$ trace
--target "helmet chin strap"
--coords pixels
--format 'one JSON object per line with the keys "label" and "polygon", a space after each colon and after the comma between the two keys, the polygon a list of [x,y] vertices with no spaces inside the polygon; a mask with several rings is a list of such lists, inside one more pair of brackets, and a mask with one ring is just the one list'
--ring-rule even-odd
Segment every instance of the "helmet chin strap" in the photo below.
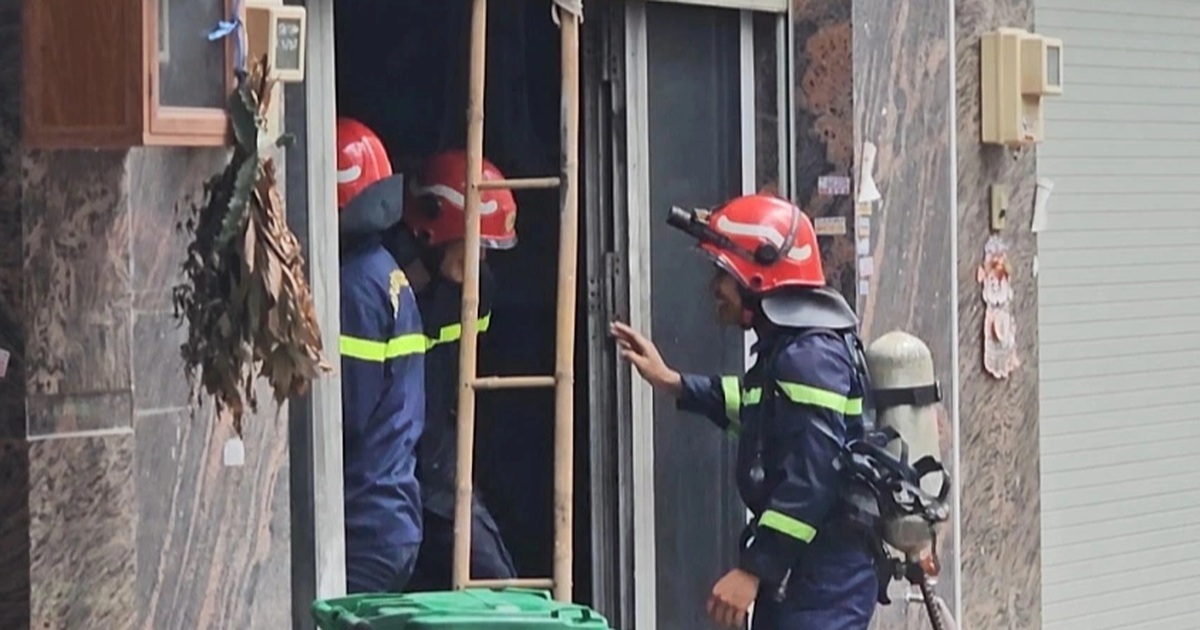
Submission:
{"label": "helmet chin strap", "polygon": [[739,325],[745,330],[752,330],[759,316],[759,297],[750,292],[745,286],[738,284],[738,291],[742,306],[741,311]]}

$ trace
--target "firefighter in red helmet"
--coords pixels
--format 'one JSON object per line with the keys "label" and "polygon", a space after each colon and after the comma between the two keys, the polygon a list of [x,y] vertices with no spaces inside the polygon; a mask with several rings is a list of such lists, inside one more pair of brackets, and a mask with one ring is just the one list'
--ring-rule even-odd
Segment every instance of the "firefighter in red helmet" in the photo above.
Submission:
{"label": "firefighter in red helmet", "polygon": [[394,175],[382,143],[370,129],[355,120],[340,118],[337,123],[337,195],[339,215],[341,314],[341,349],[347,585],[349,592],[389,592],[403,589],[412,573],[422,536],[420,493],[416,477],[416,447],[425,422],[424,357],[426,346],[418,305],[407,278],[382,244],[383,233],[401,219],[404,190],[402,175]]}
{"label": "firefighter in red helmet", "polygon": [[[467,159],[465,151],[455,150],[438,153],[426,163],[419,177],[410,183],[409,192],[417,202],[429,202],[418,206],[420,210],[406,215],[405,221],[429,248],[437,248],[461,242],[464,237],[465,224],[464,217]],[[512,191],[505,189],[481,190],[481,237],[484,248],[503,250],[515,247],[517,240],[515,225],[517,213],[517,207]],[[505,177],[496,166],[484,158],[482,166],[482,181],[501,181]]]}
{"label": "firefighter in red helmet", "polygon": [[[445,590],[451,588],[455,483],[457,456],[457,411],[465,228],[466,154],[462,151],[448,151],[432,156],[409,185],[408,207],[403,224],[390,231],[386,244],[398,263],[422,278],[416,290],[427,337],[426,372],[427,425],[418,449],[418,469],[424,508],[424,540],[410,586],[412,590]],[[515,567],[492,516],[477,493],[472,499],[471,576],[477,579],[506,579],[516,577]],[[515,225],[517,206],[510,189],[481,190],[481,244],[486,249],[511,249],[517,242]],[[485,260],[481,260],[478,331],[485,334],[490,327],[494,282]],[[504,175],[485,159],[482,170],[483,181],[503,180]]]}
{"label": "firefighter in red helmet", "polygon": [[708,602],[708,615],[723,625],[742,628],[752,603],[756,630],[866,630],[875,608],[878,585],[870,539],[842,523],[841,502],[842,481],[835,465],[846,443],[863,435],[863,394],[867,383],[854,312],[840,295],[826,287],[813,223],[797,206],[776,197],[753,195],[737,198],[711,212],[674,210],[668,222],[692,236],[717,268],[712,287],[720,321],[756,332],[755,363],[743,377],[681,374],[667,365],[652,342],[622,323],[611,324],[621,353],[651,385],[675,395],[679,409],[700,413],[738,437],[737,483],[741,497],[755,516],[744,537],[739,563],[715,584]]}

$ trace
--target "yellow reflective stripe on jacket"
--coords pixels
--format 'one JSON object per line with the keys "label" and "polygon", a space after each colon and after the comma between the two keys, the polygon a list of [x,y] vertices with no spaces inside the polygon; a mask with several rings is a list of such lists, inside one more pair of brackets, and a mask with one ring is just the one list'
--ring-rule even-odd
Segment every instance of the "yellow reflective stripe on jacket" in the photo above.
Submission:
{"label": "yellow reflective stripe on jacket", "polygon": [[762,398],[762,388],[750,388],[752,389],[745,390],[742,395],[742,402],[744,406],[751,406],[759,404]]}
{"label": "yellow reflective stripe on jacket", "polygon": [[779,386],[788,399],[795,403],[809,405],[824,408],[845,415],[861,415],[863,410],[863,402],[861,398],[849,398],[837,393],[807,385],[779,381]]}
{"label": "yellow reflective stripe on jacket", "polygon": [[723,376],[720,380],[723,396],[725,413],[728,420],[730,421],[732,430],[733,425],[740,425],[740,411],[742,403],[741,398],[740,379],[735,376]]}
{"label": "yellow reflective stripe on jacket", "polygon": [[366,339],[345,335],[340,335],[339,344],[341,356],[360,360],[381,363],[404,356],[424,353],[426,349],[426,338],[420,334],[408,334],[395,337],[385,342]]}
{"label": "yellow reflective stripe on jacket", "polygon": [[809,543],[815,538],[817,531],[814,527],[804,522],[777,511],[767,510],[760,517],[758,523],[760,527],[772,529],[796,539]]}
{"label": "yellow reflective stripe on jacket", "polygon": [[[428,338],[427,343],[427,348],[432,348],[438,345],[449,343],[460,340],[462,335],[462,327],[461,323],[455,323],[444,326],[440,329],[437,338]],[[478,320],[478,332],[482,333],[487,331],[490,326],[491,316],[490,312]]]}

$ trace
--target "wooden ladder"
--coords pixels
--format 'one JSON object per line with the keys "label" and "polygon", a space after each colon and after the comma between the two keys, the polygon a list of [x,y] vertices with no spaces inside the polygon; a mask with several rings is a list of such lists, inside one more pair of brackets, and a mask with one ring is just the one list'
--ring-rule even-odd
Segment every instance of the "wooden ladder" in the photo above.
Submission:
{"label": "wooden ladder", "polygon": [[[453,566],[453,588],[509,586],[552,589],[556,600],[567,602],[572,598],[574,445],[574,381],[578,214],[579,55],[582,14],[582,0],[553,0],[561,32],[562,155],[560,176],[482,182],[487,14],[487,0],[473,0],[467,121],[467,187],[465,203],[465,263],[462,303],[459,391],[457,414],[458,429]],[[554,447],[554,527],[553,576],[549,578],[522,578],[506,580],[472,580],[470,573],[471,521],[476,408],[476,395],[479,390],[538,388],[555,388]],[[555,373],[551,376],[479,377],[477,364],[481,230],[480,225],[481,191],[497,189],[545,189],[559,187],[561,218],[557,283],[557,304]]]}

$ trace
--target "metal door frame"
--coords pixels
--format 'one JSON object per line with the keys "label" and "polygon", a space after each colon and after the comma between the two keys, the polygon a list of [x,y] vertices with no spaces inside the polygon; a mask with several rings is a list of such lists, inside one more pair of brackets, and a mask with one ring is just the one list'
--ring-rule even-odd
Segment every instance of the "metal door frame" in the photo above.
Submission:
{"label": "metal door frame", "polygon": [[[788,55],[787,2],[656,0],[630,0],[625,8],[624,69],[624,119],[623,123],[625,144],[624,187],[614,186],[614,199],[625,198],[627,211],[619,214],[615,230],[625,229],[628,246],[620,253],[625,262],[629,324],[652,338],[651,318],[650,277],[638,271],[649,267],[650,236],[648,119],[649,115],[646,6],[648,2],[674,2],[703,6],[739,9],[741,95],[741,187],[744,193],[756,193],[757,167],[755,71],[753,17],[757,9],[777,13],[778,86],[779,188],[784,195],[790,188],[790,88],[787,81],[791,64]],[[619,384],[618,393],[625,403],[618,406],[629,446],[621,449],[628,461],[629,479],[622,486],[622,511],[630,528],[632,564],[632,617],[635,630],[655,630],[657,626],[656,557],[655,524],[653,390],[638,378]],[[745,364],[750,362],[749,348],[754,335],[747,333]]]}
{"label": "metal door frame", "polygon": [[789,0],[647,0],[654,2],[661,2],[702,6],[719,8],[738,9],[749,12],[787,13],[790,4]]}
{"label": "metal door frame", "polygon": [[[313,382],[309,395],[292,403],[307,405],[291,421],[303,420],[307,426],[292,427],[290,441],[293,483],[304,481],[302,487],[292,487],[292,542],[309,548],[292,552],[293,628],[313,627],[308,610],[311,603],[294,599],[302,596],[301,586],[320,599],[345,594],[345,560],[341,380],[337,369]],[[304,86],[306,183],[307,200],[307,261],[311,291],[327,358],[336,365],[340,331],[340,293],[338,237],[335,194],[336,166],[329,152],[335,143],[336,105],[335,81],[334,0],[305,0],[308,48]],[[301,567],[295,560],[298,555],[306,560]]]}
{"label": "metal door frame", "polygon": [[[651,237],[648,229],[650,192],[648,126],[649,117],[646,2],[642,0],[632,0],[626,4],[625,25],[625,112],[627,216],[625,222],[628,240],[626,259],[628,265],[629,325],[652,337],[651,321],[650,278],[636,271],[648,268]],[[622,509],[630,512],[633,582],[639,586],[632,591],[634,630],[654,630],[657,624],[656,546],[655,527],[653,392],[651,387],[638,377],[629,381],[628,414],[619,421],[628,427],[630,484],[627,503]]]}

